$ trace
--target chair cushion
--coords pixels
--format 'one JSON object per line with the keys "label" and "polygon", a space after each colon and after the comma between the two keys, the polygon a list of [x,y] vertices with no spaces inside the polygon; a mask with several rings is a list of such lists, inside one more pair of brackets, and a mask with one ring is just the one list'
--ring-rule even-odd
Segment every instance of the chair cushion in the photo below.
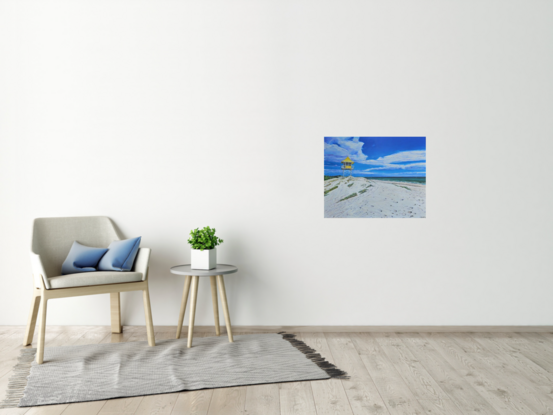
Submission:
{"label": "chair cushion", "polygon": [[98,271],[94,272],[80,273],[57,276],[48,278],[51,289],[98,285],[122,283],[135,282],[142,281],[143,277],[142,272],[109,272]]}
{"label": "chair cushion", "polygon": [[102,257],[98,264],[97,269],[100,271],[129,271],[131,270],[139,248],[141,237],[129,239],[124,240],[114,241],[109,245],[107,253]]}
{"label": "chair cushion", "polygon": [[61,271],[62,275],[86,272],[94,272],[98,263],[102,257],[109,250],[105,248],[95,248],[83,245],[76,241],[74,241],[68,255],[62,265]]}

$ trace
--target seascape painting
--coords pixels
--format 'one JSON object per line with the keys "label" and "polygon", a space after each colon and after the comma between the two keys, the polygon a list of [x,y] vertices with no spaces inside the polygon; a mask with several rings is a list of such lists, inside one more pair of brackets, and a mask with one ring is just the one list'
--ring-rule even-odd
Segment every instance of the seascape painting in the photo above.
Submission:
{"label": "seascape painting", "polygon": [[426,218],[426,137],[324,137],[324,218]]}

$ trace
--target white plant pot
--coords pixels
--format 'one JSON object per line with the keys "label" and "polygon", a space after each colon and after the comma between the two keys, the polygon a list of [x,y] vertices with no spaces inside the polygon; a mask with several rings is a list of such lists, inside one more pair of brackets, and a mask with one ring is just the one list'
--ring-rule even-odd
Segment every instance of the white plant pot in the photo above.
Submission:
{"label": "white plant pot", "polygon": [[193,269],[208,270],[216,268],[217,264],[216,252],[216,248],[209,250],[199,250],[191,249],[191,268]]}

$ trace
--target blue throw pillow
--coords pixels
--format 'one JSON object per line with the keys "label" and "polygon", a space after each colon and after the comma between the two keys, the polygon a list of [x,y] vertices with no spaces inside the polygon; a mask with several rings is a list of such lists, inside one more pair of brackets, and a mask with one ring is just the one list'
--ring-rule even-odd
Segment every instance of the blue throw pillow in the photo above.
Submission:
{"label": "blue throw pillow", "polygon": [[118,241],[114,241],[109,245],[107,253],[103,256],[98,265],[98,271],[129,271],[131,270],[139,248],[141,237],[140,237]]}
{"label": "blue throw pillow", "polygon": [[103,248],[96,248],[85,246],[75,241],[74,241],[69,253],[62,266],[62,275],[85,272],[91,272],[96,271],[96,266],[102,257],[109,249]]}

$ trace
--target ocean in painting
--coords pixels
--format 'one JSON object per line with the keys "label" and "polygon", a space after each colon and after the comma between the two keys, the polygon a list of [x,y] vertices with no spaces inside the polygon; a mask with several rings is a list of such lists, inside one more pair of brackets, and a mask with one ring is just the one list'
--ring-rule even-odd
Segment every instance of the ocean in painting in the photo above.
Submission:
{"label": "ocean in painting", "polygon": [[[396,181],[399,182],[411,182],[415,183],[426,184],[426,177],[371,177],[370,180]],[[328,180],[332,178],[342,177],[340,176],[325,176],[325,180]]]}

